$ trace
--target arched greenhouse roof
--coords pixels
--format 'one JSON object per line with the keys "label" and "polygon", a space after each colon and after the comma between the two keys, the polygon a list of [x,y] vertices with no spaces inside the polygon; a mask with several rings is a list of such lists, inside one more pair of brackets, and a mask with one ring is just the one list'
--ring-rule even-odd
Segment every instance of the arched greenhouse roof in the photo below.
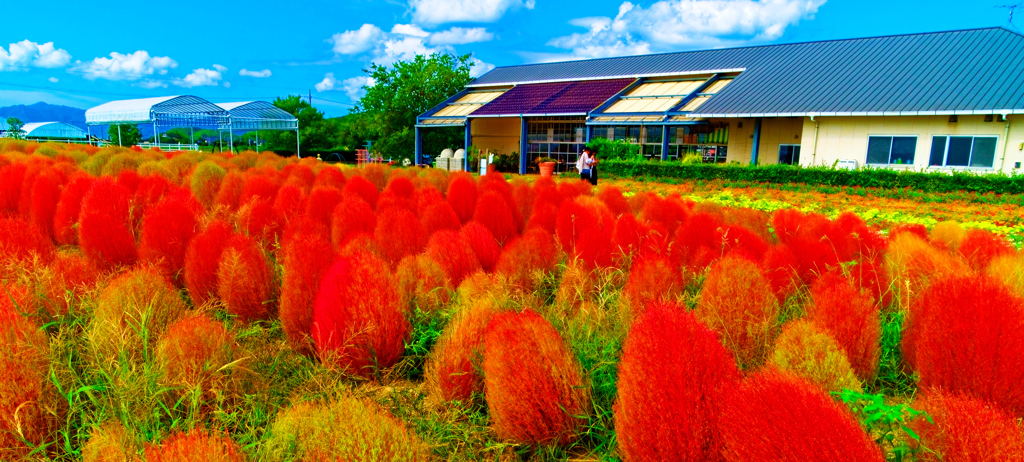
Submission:
{"label": "arched greenhouse roof", "polygon": [[298,126],[298,121],[293,115],[265,101],[248,101],[244,102],[216,103],[218,107],[228,112],[232,129],[241,130],[296,130]]}
{"label": "arched greenhouse roof", "polygon": [[218,106],[202,98],[188,95],[114,101],[86,110],[86,124],[91,125],[98,125],[136,123],[152,123],[162,126],[195,126],[226,125],[228,112]]}
{"label": "arched greenhouse roof", "polygon": [[43,122],[39,123],[28,123],[24,125],[22,129],[25,133],[25,138],[40,138],[63,139],[87,139],[87,132],[78,127],[60,122]]}

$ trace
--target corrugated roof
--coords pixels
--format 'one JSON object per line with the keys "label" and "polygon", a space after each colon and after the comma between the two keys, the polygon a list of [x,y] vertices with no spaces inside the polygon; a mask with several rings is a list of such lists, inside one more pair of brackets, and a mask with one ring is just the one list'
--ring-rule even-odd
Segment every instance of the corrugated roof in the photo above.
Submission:
{"label": "corrugated roof", "polygon": [[473,116],[535,114],[585,114],[600,105],[632,83],[635,79],[613,79],[607,80],[572,82],[560,82],[537,84],[518,85],[471,114]]}
{"label": "corrugated roof", "polygon": [[39,123],[25,123],[22,129],[25,133],[25,138],[51,138],[74,139],[87,139],[87,132],[78,127],[72,125],[59,122],[41,122]]}
{"label": "corrugated roof", "polygon": [[473,82],[472,86],[520,84],[531,82],[553,82],[691,74],[743,70],[737,78],[692,113],[693,117],[717,117],[763,115],[805,115],[811,113],[827,115],[906,114],[923,113],[1024,111],[1024,82],[1019,77],[1024,74],[1024,36],[1003,27],[967,30],[673,53],[496,68]]}

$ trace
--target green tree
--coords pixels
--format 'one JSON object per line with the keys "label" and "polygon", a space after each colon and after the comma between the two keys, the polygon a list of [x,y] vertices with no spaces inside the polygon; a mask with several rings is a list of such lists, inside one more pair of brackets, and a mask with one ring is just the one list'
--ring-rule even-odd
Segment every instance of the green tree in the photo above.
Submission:
{"label": "green tree", "polygon": [[[290,113],[298,119],[300,136],[301,151],[324,151],[332,149],[335,132],[333,123],[324,118],[324,114],[298,96],[278,97],[273,103],[277,107]],[[261,141],[266,140],[265,149],[283,153],[295,152],[296,146],[295,131],[268,131],[260,133]]]}
{"label": "green tree", "polygon": [[6,118],[6,122],[8,126],[7,137],[15,139],[24,139],[25,133],[23,129],[24,123],[19,119],[15,117]]}
{"label": "green tree", "polygon": [[[470,60],[471,55],[457,56],[445,53],[436,53],[429,56],[417,55],[413,60],[396,62],[392,67],[373,64],[366,72],[374,81],[374,85],[365,87],[366,92],[353,112],[364,114],[368,121],[377,131],[373,149],[375,153],[394,158],[410,158],[414,155],[415,143],[414,127],[418,115],[441,103],[464,88],[471,80],[470,71],[473,64]],[[464,131],[458,128],[440,129],[424,130],[424,151],[428,153],[464,144]]]}
{"label": "green tree", "polygon": [[108,133],[111,144],[128,147],[136,145],[142,140],[142,136],[136,124],[121,124],[119,125],[109,125]]}

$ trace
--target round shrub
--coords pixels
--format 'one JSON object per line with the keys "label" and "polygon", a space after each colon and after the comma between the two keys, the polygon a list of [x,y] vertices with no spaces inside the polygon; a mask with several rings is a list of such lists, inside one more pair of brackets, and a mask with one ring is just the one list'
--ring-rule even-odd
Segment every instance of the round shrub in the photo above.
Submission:
{"label": "round shrub", "polygon": [[488,192],[481,195],[477,201],[473,219],[488,229],[499,243],[499,245],[504,245],[518,234],[518,230],[510,207],[505,199],[499,194],[495,192]]}
{"label": "round shrub", "polygon": [[662,300],[671,301],[682,295],[686,284],[681,272],[666,259],[657,257],[641,258],[633,264],[630,270],[628,280],[623,290],[623,295],[635,315],[639,315],[651,302]]}
{"label": "round shrub", "polygon": [[460,220],[447,202],[439,201],[427,207],[421,217],[425,233],[430,236],[439,231],[444,230],[453,230],[457,231],[461,228],[461,224]]}
{"label": "round shrub", "polygon": [[227,174],[225,170],[214,162],[209,159],[198,164],[193,171],[190,179],[189,186],[195,197],[204,207],[208,209],[212,207],[220,189],[221,183]]}
{"label": "round shrub", "polygon": [[186,433],[177,433],[164,440],[161,444],[148,446],[145,450],[144,462],[243,462],[247,460],[240,448],[226,435],[210,434],[201,430],[193,430]]}
{"label": "round shrub", "polygon": [[472,249],[483,270],[487,272],[493,271],[501,253],[501,249],[493,235],[487,228],[476,222],[471,221],[461,228],[460,233]]}
{"label": "round shrub", "polygon": [[846,390],[862,391],[861,383],[857,378],[842,348],[830,334],[807,320],[798,320],[786,326],[776,340],[774,353],[768,364],[782,371],[790,372],[807,380],[830,392]]}
{"label": "round shrub", "polygon": [[806,308],[808,319],[831,335],[848,359],[850,364],[860,381],[872,382],[877,374],[880,354],[880,327],[879,312],[871,296],[856,288],[841,273],[831,272],[819,278],[811,288],[812,303]]}
{"label": "round shrub", "polygon": [[889,247],[885,257],[886,266],[891,279],[894,293],[901,309],[908,309],[926,290],[933,281],[954,276],[967,274],[970,270],[963,261],[954,257],[950,252],[940,249],[911,233],[903,233],[890,241]]}
{"label": "round shrub", "polygon": [[462,174],[453,174],[448,186],[446,194],[446,199],[458,217],[463,225],[472,219],[476,208],[477,194],[477,184],[471,176]]}
{"label": "round shrub", "polygon": [[187,248],[196,231],[201,206],[191,197],[179,195],[167,196],[148,210],[143,220],[139,254],[142,261],[161,268],[166,276],[180,285],[184,285],[184,271]]}
{"label": "round shrub", "polygon": [[271,303],[275,296],[274,275],[259,246],[253,239],[247,236],[236,234],[228,240],[220,258],[217,271],[218,296],[225,304],[229,312],[247,322],[262,319],[267,319],[273,312]]}
{"label": "round shrub", "polygon": [[82,201],[84,197],[91,188],[95,178],[80,173],[73,176],[66,186],[61,194],[54,213],[54,236],[57,243],[64,245],[78,245],[78,234],[77,225],[80,214]]}
{"label": "round shrub", "polygon": [[614,422],[619,449],[626,461],[700,461],[717,460],[722,440],[718,433],[719,403],[722,392],[733,388],[741,376],[730,353],[722,346],[714,332],[704,325],[682,306],[664,303],[654,303],[641,314],[631,328],[624,344],[617,379],[618,396],[614,408]]}
{"label": "round shrub", "polygon": [[215,379],[221,375],[220,368],[234,361],[234,337],[222,324],[203,314],[197,314],[182,318],[170,324],[157,343],[155,357],[165,383],[171,386],[190,388],[196,387],[205,391],[209,390]]}
{"label": "round shrub", "polygon": [[697,316],[720,335],[725,346],[732,351],[741,368],[751,370],[764,363],[770,351],[779,327],[778,322],[779,305],[768,281],[763,275],[757,265],[742,257],[728,256],[712,266],[706,278],[698,300]]}
{"label": "round shrub", "polygon": [[322,360],[339,368],[345,373],[373,377],[379,369],[391,367],[401,358],[411,329],[387,264],[366,252],[350,257],[343,257],[337,260],[325,276],[314,304],[312,337]]}
{"label": "round shrub", "polygon": [[411,312],[415,308],[429,312],[440,310],[451,300],[453,287],[441,264],[428,255],[422,254],[418,255],[411,255],[403,259],[396,268],[395,275],[398,292],[402,300],[402,306]]}
{"label": "round shrub", "polygon": [[441,265],[451,282],[452,286],[458,286],[466,276],[482,269],[472,246],[459,231],[444,230],[436,233],[429,239],[425,253]]}
{"label": "round shrub", "polygon": [[1024,302],[999,283],[982,276],[946,278],[933,283],[919,301],[911,306],[902,343],[905,361],[920,375],[919,386],[927,390],[941,388],[951,392],[967,393],[995,404],[1019,417],[1024,415],[1024,369],[1017,359],[1024,356],[1024,338],[1020,334],[1024,329]]}
{"label": "round shrub", "polygon": [[379,191],[375,185],[361,176],[354,176],[348,179],[342,191],[344,196],[349,197],[360,197],[373,208],[375,208],[379,197]]}
{"label": "round shrub", "polygon": [[986,272],[987,275],[1001,282],[1005,285],[1020,298],[1024,298],[1024,254],[1019,254],[1007,255],[995,258],[990,264]]}
{"label": "round shrub", "polygon": [[31,190],[31,203],[28,218],[31,223],[41,230],[42,234],[51,239],[54,237],[54,218],[58,201],[61,195],[61,187],[64,181],[60,174],[49,168],[36,177]]}
{"label": "round shrub", "polygon": [[358,197],[346,196],[336,207],[333,213],[331,225],[331,240],[334,248],[339,250],[343,248],[355,237],[360,234],[373,235],[377,224],[377,216],[369,204]]}
{"label": "round shrub", "polygon": [[133,264],[137,258],[137,251],[134,238],[130,228],[130,191],[107,176],[94,182],[82,202],[78,229],[80,247],[101,269],[109,269],[114,267]]}
{"label": "round shrub", "polygon": [[598,199],[586,195],[572,200],[563,202],[559,209],[556,221],[556,229],[558,241],[562,248],[569,252],[572,257],[580,260],[592,268],[605,267],[611,266],[612,248],[612,239],[615,223],[613,216],[606,206]]}
{"label": "round shrub", "polygon": [[533,311],[527,310],[521,313],[508,312],[495,315],[488,326],[484,340],[483,370],[485,385],[485,395],[493,429],[499,437],[525,444],[544,444],[563,445],[575,440],[590,411],[589,388],[585,384],[582,371],[560,335],[548,321]]}
{"label": "round shrub", "polygon": [[1015,254],[1015,250],[1012,244],[1006,239],[986,230],[973,229],[966,232],[956,251],[963,257],[976,272],[983,272],[996,257]]}
{"label": "round shrub", "polygon": [[83,462],[130,462],[136,460],[137,445],[130,433],[121,423],[111,422],[94,428],[90,434],[89,440],[81,448]]}
{"label": "round shrub", "polygon": [[27,221],[17,218],[0,218],[0,264],[12,264],[20,266],[27,266],[36,256],[45,262],[51,260],[54,252],[54,246],[51,240],[41,233],[39,229]]}
{"label": "round shrub", "polygon": [[722,457],[726,461],[746,462],[751,461],[764,461],[793,462],[815,460],[861,462],[884,461],[881,450],[870,438],[845,406],[836,402],[817,386],[791,375],[768,371],[750,376],[725,396],[719,426],[723,441]]}
{"label": "round shrub", "polygon": [[918,396],[910,407],[928,414],[934,424],[921,417],[911,421],[910,427],[920,438],[920,443],[929,450],[918,453],[918,460],[925,462],[938,462],[999,461],[1024,460],[1024,436],[1016,418],[987,402],[966,395],[933,390]]}
{"label": "round shrub", "polygon": [[481,373],[484,336],[489,322],[497,312],[490,302],[477,301],[456,313],[439,337],[425,363],[424,378],[429,390],[443,400],[468,402],[474,393],[482,393],[484,389],[483,377]]}
{"label": "round shrub", "polygon": [[25,317],[21,316],[12,305],[10,295],[4,289],[0,294],[3,298],[0,302],[0,460],[26,460],[33,446],[42,444],[47,436],[46,414],[41,402],[44,396],[43,386],[47,382],[48,360],[48,340],[45,333]]}
{"label": "round shrub", "polygon": [[496,274],[500,274],[508,279],[510,285],[526,292],[531,292],[544,273],[553,270],[558,261],[558,255],[553,238],[549,233],[539,229],[533,229],[528,231],[522,236],[510,242],[502,251],[494,270]]}
{"label": "round shrub", "polygon": [[221,256],[232,234],[231,226],[223,221],[217,220],[209,223],[205,230],[194,236],[189,243],[185,256],[184,276],[185,284],[194,305],[199,306],[204,304],[217,295],[218,286],[217,271]]}
{"label": "round shrub", "polygon": [[401,208],[389,208],[380,212],[374,234],[377,242],[380,246],[389,264],[395,267],[404,257],[421,252],[426,244],[426,238],[421,223],[411,211]]}
{"label": "round shrub", "polygon": [[292,347],[301,353],[313,353],[313,347],[310,335],[313,319],[313,306],[324,275],[334,261],[335,255],[330,243],[315,233],[299,235],[285,244],[282,257],[283,269],[279,314],[283,329]]}
{"label": "round shrub", "polygon": [[270,437],[266,445],[266,460],[270,462],[315,462],[336,460],[350,462],[421,462],[430,460],[430,447],[425,444],[400,421],[390,415],[373,402],[349,397],[322,403],[303,403],[295,405],[281,412],[270,429]]}

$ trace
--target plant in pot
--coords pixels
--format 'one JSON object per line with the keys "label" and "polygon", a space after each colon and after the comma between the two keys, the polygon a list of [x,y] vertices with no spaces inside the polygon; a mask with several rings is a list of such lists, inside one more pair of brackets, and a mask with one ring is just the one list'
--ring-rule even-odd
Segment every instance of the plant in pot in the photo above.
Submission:
{"label": "plant in pot", "polygon": [[549,157],[538,157],[533,161],[538,165],[541,177],[548,177],[552,176],[554,169],[557,160]]}

